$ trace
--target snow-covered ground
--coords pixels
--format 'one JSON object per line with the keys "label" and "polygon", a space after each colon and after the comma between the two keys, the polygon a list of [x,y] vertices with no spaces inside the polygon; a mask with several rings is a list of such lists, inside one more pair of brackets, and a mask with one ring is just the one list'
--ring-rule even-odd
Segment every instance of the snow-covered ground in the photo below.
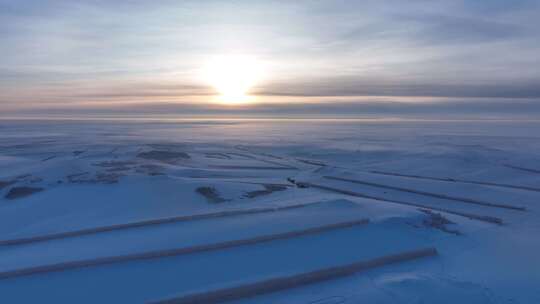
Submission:
{"label": "snow-covered ground", "polygon": [[225,289],[301,274],[427,248],[436,248],[437,255],[383,265],[344,276],[238,299],[235,303],[347,304],[358,303],[540,303],[540,121],[447,121],[215,120],[153,121],[133,120],[49,120],[0,120],[0,303],[145,303]]}

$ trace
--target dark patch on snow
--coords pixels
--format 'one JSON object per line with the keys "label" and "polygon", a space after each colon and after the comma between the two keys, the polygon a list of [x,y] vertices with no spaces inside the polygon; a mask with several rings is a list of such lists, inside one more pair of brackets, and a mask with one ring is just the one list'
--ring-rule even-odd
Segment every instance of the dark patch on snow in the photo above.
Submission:
{"label": "dark patch on snow", "polygon": [[137,173],[148,174],[146,175],[152,176],[165,175],[163,172],[163,167],[157,165],[149,164],[139,166],[136,170]]}
{"label": "dark patch on snow", "polygon": [[429,216],[422,221],[422,225],[425,227],[434,228],[450,234],[460,235],[462,234],[460,231],[448,228],[447,225],[456,224],[443,216],[439,213],[436,213],[430,210],[424,209],[418,209],[422,212],[428,215]]}
{"label": "dark patch on snow", "polygon": [[226,153],[231,156],[235,156],[239,157],[243,159],[255,159],[257,158],[251,155],[248,155],[239,153],[229,152],[230,153]]}
{"label": "dark patch on snow", "polygon": [[207,153],[205,154],[206,158],[223,159],[230,159],[232,158],[228,155],[223,153]]}
{"label": "dark patch on snow", "polygon": [[56,158],[56,155],[55,155],[48,157],[41,160],[43,162]]}
{"label": "dark patch on snow", "polygon": [[27,181],[30,183],[38,183],[43,181],[43,178],[39,177],[35,177],[35,176],[31,178]]}
{"label": "dark patch on snow", "polygon": [[308,303],[309,304],[341,304],[346,302],[346,298],[342,296],[331,296],[329,297],[328,297],[316,300]]}
{"label": "dark patch on snow", "polygon": [[294,179],[289,177],[288,179],[287,177],[287,181],[295,185],[296,187],[301,188],[308,188],[308,185],[304,184],[306,183],[299,182]]}
{"label": "dark patch on snow", "polygon": [[540,170],[535,168],[536,169],[529,168],[518,166],[511,165],[507,164],[506,164],[503,166],[513,169],[527,172],[534,173],[540,173]]}
{"label": "dark patch on snow", "polygon": [[162,176],[167,174],[160,172],[159,172],[148,172],[147,174],[150,176]]}
{"label": "dark patch on snow", "polygon": [[27,178],[27,177],[31,177],[31,174],[22,174],[24,175],[20,175],[16,177],[17,180],[21,180]]}
{"label": "dark patch on snow", "polygon": [[83,153],[87,151],[81,150],[75,150],[77,151],[73,151],[73,155],[76,156],[78,156]]}
{"label": "dark patch on snow", "polygon": [[101,183],[110,184],[117,183],[122,175],[121,174],[111,173],[97,173],[96,175],[96,179],[95,179],[97,183]]}
{"label": "dark patch on snow", "polygon": [[89,172],[85,172],[81,173],[73,174],[67,176],[67,180],[71,183],[84,184],[111,184],[118,183],[119,179],[122,175],[115,173],[107,173],[99,172],[93,177],[89,177]]}
{"label": "dark patch on snow", "polygon": [[305,159],[301,159],[297,158],[296,160],[298,160],[300,162],[311,165],[323,167],[327,166],[327,164],[321,162],[310,160]]}
{"label": "dark patch on snow", "polygon": [[210,166],[213,168],[225,169],[238,170],[298,170],[297,168],[291,167],[278,167],[258,166],[241,166],[233,165],[235,166],[224,165],[221,165],[217,166]]}
{"label": "dark patch on snow", "polygon": [[136,163],[132,161],[101,161],[103,162],[94,163],[91,165],[95,166],[107,168],[126,167],[126,166],[133,165]]}
{"label": "dark patch on snow", "polygon": [[0,190],[15,183],[15,181],[0,181]]}
{"label": "dark patch on snow", "polygon": [[228,200],[221,197],[219,193],[214,187],[209,187],[206,186],[202,187],[197,187],[196,192],[200,194],[206,198],[208,202],[213,203],[222,203],[228,201]]}
{"label": "dark patch on snow", "polygon": [[267,184],[263,185],[265,189],[263,190],[257,190],[248,192],[244,194],[244,197],[250,198],[254,198],[259,196],[268,195],[274,192],[287,190],[286,189],[288,188],[286,186],[270,184]]}
{"label": "dark patch on snow", "polygon": [[269,157],[271,158],[283,160],[284,159],[283,157],[270,154],[264,153],[258,153],[259,155]]}
{"label": "dark patch on snow", "polygon": [[79,177],[89,174],[89,172],[80,172],[82,173],[77,173],[68,175],[65,177],[69,180],[68,181],[72,182],[76,182]]}
{"label": "dark patch on snow", "polygon": [[93,163],[92,165],[94,166],[106,168],[106,171],[110,172],[127,171],[132,169],[133,168],[129,166],[135,164],[135,162],[131,161],[102,161],[104,162]]}
{"label": "dark patch on snow", "polygon": [[164,151],[160,150],[152,150],[154,151],[142,152],[138,154],[137,153],[137,157],[145,159],[156,160],[165,162],[178,160],[179,159],[190,159],[190,157],[187,153],[183,152]]}
{"label": "dark patch on snow", "polygon": [[131,170],[131,167],[123,166],[119,167],[115,167],[106,169],[106,171],[111,172],[126,171]]}
{"label": "dark patch on snow", "polygon": [[[40,177],[34,176],[31,174],[25,174],[23,175],[17,176],[15,181],[10,181],[13,183],[17,181],[19,182],[32,183],[38,183],[44,180]],[[1,190],[1,186],[0,188]]]}
{"label": "dark patch on snow", "polygon": [[44,190],[43,188],[37,187],[30,187],[23,186],[19,187],[14,187],[10,189],[10,190],[5,196],[6,199],[15,199],[25,197]]}

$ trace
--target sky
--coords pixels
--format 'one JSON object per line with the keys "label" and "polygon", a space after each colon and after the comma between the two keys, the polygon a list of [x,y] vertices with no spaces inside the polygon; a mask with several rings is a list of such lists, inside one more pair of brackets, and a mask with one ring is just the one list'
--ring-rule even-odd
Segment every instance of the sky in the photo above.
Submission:
{"label": "sky", "polygon": [[[321,1],[166,1],[117,1],[95,0],[66,1],[28,0],[0,0],[0,115],[60,113],[173,113],[191,115],[230,113],[273,115],[321,115],[329,113],[344,115],[378,114],[443,113],[504,115],[510,112],[540,116],[540,0],[503,0]],[[262,72],[249,90],[256,103],[233,106],[215,103],[216,89],[204,76],[204,68],[214,59],[228,56],[247,56],[255,58]]]}

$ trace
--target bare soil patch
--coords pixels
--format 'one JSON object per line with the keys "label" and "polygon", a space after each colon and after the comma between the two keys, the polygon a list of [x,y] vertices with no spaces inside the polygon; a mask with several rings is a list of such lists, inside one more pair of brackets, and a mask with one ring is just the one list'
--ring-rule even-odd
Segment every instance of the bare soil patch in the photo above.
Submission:
{"label": "bare soil patch", "polygon": [[266,185],[263,185],[265,189],[261,190],[257,190],[248,192],[243,195],[248,198],[253,198],[265,195],[268,195],[274,192],[287,190],[286,189],[288,188],[285,186],[269,184],[264,184]]}
{"label": "bare soil patch", "polygon": [[200,187],[196,189],[196,192],[200,194],[206,198],[208,202],[213,203],[222,203],[228,201],[227,199],[224,199],[214,187],[210,187],[204,186],[205,187]]}

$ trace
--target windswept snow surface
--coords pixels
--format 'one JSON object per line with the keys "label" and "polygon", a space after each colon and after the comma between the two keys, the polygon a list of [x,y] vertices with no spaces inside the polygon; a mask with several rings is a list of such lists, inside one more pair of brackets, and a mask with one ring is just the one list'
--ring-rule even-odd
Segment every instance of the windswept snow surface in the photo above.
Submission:
{"label": "windswept snow surface", "polygon": [[[333,304],[372,303],[540,303],[540,122],[527,121],[269,120],[27,120],[0,120],[0,303],[145,303],[258,282],[371,259],[410,250],[435,247],[438,256],[379,267],[349,276],[238,300],[235,303]],[[249,240],[368,218],[368,224],[197,252],[30,274],[14,276],[9,273],[36,267],[105,258]],[[477,220],[483,216],[502,220],[502,225]],[[336,191],[300,185],[323,185]],[[524,207],[511,210],[499,206]]]}

